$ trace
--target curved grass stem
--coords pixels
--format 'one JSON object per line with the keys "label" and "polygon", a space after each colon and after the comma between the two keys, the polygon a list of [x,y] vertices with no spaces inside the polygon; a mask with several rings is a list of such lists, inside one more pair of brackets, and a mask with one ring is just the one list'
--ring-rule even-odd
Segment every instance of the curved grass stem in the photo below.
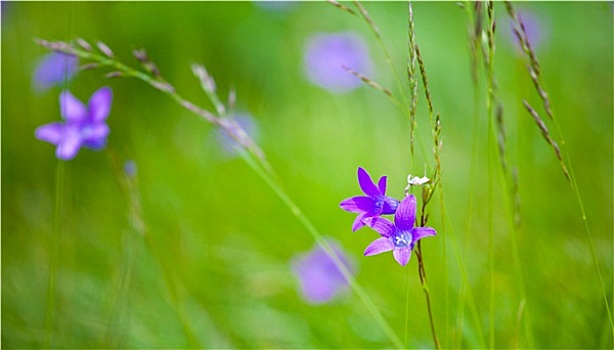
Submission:
{"label": "curved grass stem", "polygon": [[[393,329],[386,320],[376,305],[342,261],[338,258],[333,249],[316,228],[289,196],[282,188],[277,176],[261,150],[247,135],[235,129],[236,125],[230,124],[227,119],[216,115],[195,105],[178,94],[173,87],[159,76],[154,77],[134,69],[110,57],[84,50],[65,42],[50,42],[42,40],[36,40],[39,44],[49,49],[75,55],[84,59],[93,61],[102,66],[113,68],[116,77],[130,77],[138,79],[169,96],[181,106],[199,116],[202,121],[208,124],[225,129],[236,142],[234,145],[244,161],[263,179],[288,208],[291,212],[326,253],[348,282],[351,288],[363,303],[375,321],[396,348],[403,348],[403,344]],[[167,268],[163,263],[164,274],[174,301],[178,297],[175,284]],[[146,234],[146,241],[154,253],[156,248]]]}

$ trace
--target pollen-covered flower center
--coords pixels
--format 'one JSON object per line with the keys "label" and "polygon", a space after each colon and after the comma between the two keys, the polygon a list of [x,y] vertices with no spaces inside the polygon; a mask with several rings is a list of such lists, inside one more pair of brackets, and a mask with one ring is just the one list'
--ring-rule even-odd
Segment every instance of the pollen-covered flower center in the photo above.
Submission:
{"label": "pollen-covered flower center", "polygon": [[403,232],[398,232],[397,235],[396,235],[392,237],[392,243],[394,244],[395,248],[405,248],[409,247],[412,242],[412,236],[407,232],[401,231]]}

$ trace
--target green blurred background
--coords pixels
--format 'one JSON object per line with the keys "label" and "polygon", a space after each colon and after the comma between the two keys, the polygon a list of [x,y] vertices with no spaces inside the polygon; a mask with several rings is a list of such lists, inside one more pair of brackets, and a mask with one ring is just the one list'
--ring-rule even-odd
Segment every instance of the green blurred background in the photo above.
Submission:
{"label": "green blurred background", "polygon": [[[32,39],[104,41],[121,60],[136,68],[131,50],[145,48],[164,76],[185,98],[210,109],[189,67],[194,61],[206,65],[223,97],[233,88],[238,92],[237,110],[251,114],[259,125],[259,142],[288,192],[323,235],[333,237],[357,264],[357,279],[401,339],[405,339],[405,309],[409,308],[407,347],[433,347],[415,256],[404,268],[388,254],[365,258],[361,252],[378,234],[366,228],[353,234],[350,229],[354,215],[338,209],[339,201],[358,194],[356,167],[363,166],[375,177],[389,175],[388,194],[401,198],[408,173],[422,175],[426,166],[433,167],[430,126],[422,91],[419,95],[417,152],[413,159],[409,151],[409,120],[383,94],[365,86],[345,94],[331,93],[307,82],[302,61],[310,35],[351,30],[366,39],[375,68],[374,81],[394,88],[394,76],[379,45],[363,20],[322,2],[295,2],[281,8],[246,2],[195,3],[135,2],[2,2],[2,346],[6,348],[85,347],[158,348],[376,348],[393,346],[352,291],[322,305],[311,305],[302,298],[290,266],[291,258],[314,247],[314,240],[264,182],[242,160],[224,157],[211,129],[167,97],[137,80],[105,79],[99,70],[81,72],[66,86],[83,101],[104,84],[114,89],[107,153],[82,150],[75,159],[65,163],[61,222],[51,334],[45,327],[56,202],[56,170],[59,166],[52,145],[34,139],[34,128],[59,119],[58,87],[42,92],[34,88],[31,75],[45,52]],[[423,56],[436,111],[440,111],[443,128],[443,204],[438,194],[430,208],[430,223],[439,234],[422,242],[438,336],[444,347],[488,347],[491,336],[496,347],[579,348],[613,348],[613,334],[578,202],[555,157],[521,102],[526,99],[546,118],[525,68],[526,62],[510,38],[509,20],[502,3],[495,4],[497,26],[495,72],[504,112],[510,162],[518,171],[522,226],[514,233],[510,228],[511,216],[494,146],[488,141],[489,127],[483,76],[476,100],[472,83],[466,11],[453,3],[415,3],[416,38]],[[613,10],[610,2],[585,3],[517,3],[518,11],[530,11],[540,19],[547,36],[536,49],[544,80],[571,157],[610,307],[613,302],[613,86]],[[404,83],[407,48],[407,3],[365,3]],[[128,188],[139,194],[146,240],[130,227],[130,203],[118,168],[127,159],[138,164],[137,178]],[[493,259],[489,258],[489,226],[493,231]]]}

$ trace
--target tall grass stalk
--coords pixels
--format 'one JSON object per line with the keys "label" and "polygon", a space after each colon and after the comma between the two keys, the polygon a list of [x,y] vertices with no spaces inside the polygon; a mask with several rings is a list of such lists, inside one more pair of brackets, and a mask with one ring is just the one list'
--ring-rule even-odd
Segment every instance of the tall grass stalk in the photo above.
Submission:
{"label": "tall grass stalk", "polygon": [[410,150],[413,157],[414,151],[414,142],[416,123],[416,113],[418,94],[418,82],[416,69],[417,59],[415,37],[415,27],[413,13],[413,6],[411,0],[408,3],[408,48],[407,71],[409,85],[410,97],[409,113],[410,121]]}
{"label": "tall grass stalk", "polygon": [[[432,176],[433,186],[424,187],[422,197],[422,208],[421,213],[420,226],[426,226],[428,218],[426,211],[426,207],[430,201],[434,192],[439,187],[441,193],[440,183],[441,173],[441,168],[440,153],[442,146],[440,139],[441,129],[441,123],[438,114],[436,120],[433,117],[433,106],[424,63],[421,53],[417,44],[414,44],[415,53],[418,64],[426,99],[428,105],[429,117],[433,138],[433,153],[435,161],[435,166]],[[440,344],[436,334],[434,321],[431,306],[430,296],[424,263],[421,242],[419,241],[417,247],[417,251],[420,280],[426,297],[427,307],[433,340],[436,348],[440,349]]]}
{"label": "tall grass stalk", "polygon": [[[424,263],[422,250],[421,241],[418,241],[417,246],[416,254],[418,259],[418,269],[420,281],[425,295],[430,326],[434,344],[436,349],[440,349],[441,346],[438,338],[436,334],[435,325],[432,309],[430,296],[430,292]],[[426,213],[426,206],[431,198],[425,199],[424,194],[423,196],[422,208],[421,211],[420,226],[424,227],[427,224],[428,216]]]}
{"label": "tall grass stalk", "polygon": [[[488,128],[488,151],[494,143],[493,136],[494,129],[493,125],[495,96],[494,61],[494,33],[495,29],[494,12],[494,5],[492,1],[488,1],[487,5],[488,27],[487,25],[488,52],[486,56],[487,78],[488,95],[487,102]],[[488,180],[488,254],[490,281],[489,312],[489,346],[491,349],[495,347],[494,312],[495,306],[494,257],[494,214],[493,207],[494,203],[493,190],[493,177],[489,175]],[[488,152],[487,162],[490,175],[492,170],[492,152]],[[501,154],[498,155],[503,158]]]}
{"label": "tall grass stalk", "polygon": [[[406,98],[404,86],[394,64],[390,54],[384,43],[381,35],[379,29],[372,19],[365,7],[358,1],[354,0],[354,3],[362,17],[365,20],[372,31],[385,56],[386,61],[388,65],[391,69],[393,74],[392,75],[395,81],[398,90],[401,94],[401,97],[405,106],[409,106],[409,102]],[[404,109],[404,113],[409,113],[409,109]]]}
{"label": "tall grass stalk", "polygon": [[109,309],[107,317],[107,328],[103,340],[103,347],[108,348],[115,348],[122,347],[122,332],[126,325],[126,320],[121,310],[129,310],[129,293],[132,283],[136,262],[142,247],[142,238],[145,233],[145,227],[142,218],[142,211],[140,203],[140,198],[136,184],[136,180],[126,173],[119,164],[118,158],[111,148],[107,146],[106,153],[111,162],[117,184],[122,191],[128,210],[127,220],[130,225],[130,230],[122,233],[122,254],[119,272],[115,280],[114,287],[111,292]]}
{"label": "tall grass stalk", "polygon": [[[495,35],[496,27],[494,2],[488,1],[485,9],[481,2],[471,6],[467,2],[465,7],[469,24],[469,49],[472,62],[472,78],[474,85],[474,104],[475,108],[474,129],[474,136],[471,174],[472,182],[471,187],[473,192],[477,168],[477,134],[480,112],[480,101],[482,81],[478,72],[478,61],[481,57],[484,64],[485,71],[487,129],[486,151],[487,167],[489,171],[487,192],[489,205],[488,210],[488,260],[490,300],[488,308],[489,320],[489,347],[496,347],[494,309],[495,311],[495,263],[494,206],[495,194],[494,177],[498,177],[501,182],[500,187],[503,193],[503,203],[508,221],[508,229],[515,271],[515,278],[518,282],[519,300],[520,305],[517,317],[518,328],[523,324],[527,341],[529,347],[533,347],[531,324],[526,299],[526,292],[516,237],[520,223],[518,199],[518,181],[516,171],[510,167],[506,150],[506,135],[503,116],[503,108],[497,96],[497,89],[494,66],[495,56]],[[518,332],[513,342],[518,345]],[[500,167],[495,166],[497,157]],[[522,322],[524,316],[526,322]],[[493,171],[497,172],[496,176]]]}
{"label": "tall grass stalk", "polygon": [[[242,158],[270,187],[326,253],[348,282],[351,288],[363,303],[381,329],[395,347],[402,348],[403,344],[375,304],[342,261],[338,258],[333,249],[307,217],[303,213],[281,186],[277,176],[261,150],[238,125],[232,123],[226,118],[221,118],[195,105],[178,94],[174,87],[160,77],[155,77],[136,70],[116,60],[108,55],[103,55],[82,49],[66,42],[50,42],[43,40],[36,40],[39,44],[51,50],[72,54],[84,59],[93,61],[104,67],[109,67],[115,70],[113,76],[136,78],[163,92],[183,107],[199,116],[199,119],[207,124],[222,128],[236,141],[235,147]],[[172,275],[168,266],[160,261],[164,272],[164,276],[170,291],[172,300],[177,303],[179,297],[178,292]],[[153,253],[157,255],[157,248],[149,236],[145,234],[145,241]],[[185,325],[185,317],[183,309],[179,308],[178,312],[183,324]],[[185,330],[190,338],[195,338],[189,328]]]}
{"label": "tall grass stalk", "polygon": [[[487,219],[488,235],[488,262],[490,279],[489,290],[489,348],[493,349],[495,345],[494,330],[494,298],[495,294],[494,269],[494,210],[493,208],[494,204],[492,167],[493,163],[492,159],[493,157],[492,152],[487,152],[487,157],[488,179],[487,183],[488,209]],[[492,135],[492,119],[489,117],[488,124],[489,128],[487,144],[488,144],[488,151],[490,151],[494,141]]]}
{"label": "tall grass stalk", "polygon": [[45,335],[44,348],[49,348],[53,346],[52,341],[52,336],[54,323],[56,294],[56,281],[60,248],[63,212],[63,199],[65,175],[65,161],[59,160],[56,167],[55,202],[54,219],[51,240],[51,250],[49,260],[49,272],[47,288],[47,301],[44,321]]}
{"label": "tall grass stalk", "polygon": [[577,182],[571,159],[562,130],[555,115],[547,92],[541,80],[541,72],[536,55],[529,42],[524,24],[515,11],[510,1],[505,1],[506,10],[514,24],[514,31],[516,36],[522,45],[523,51],[529,62],[527,66],[527,70],[536,90],[536,91],[542,102],[543,107],[553,124],[561,145],[561,151],[559,152],[555,142],[550,138],[550,142],[544,133],[545,124],[538,115],[537,112],[533,113],[525,102],[528,111],[533,117],[537,123],[547,141],[554,149],[564,174],[573,192],[581,214],[581,218],[587,238],[592,260],[599,282],[604,305],[606,310],[613,338],[614,336],[614,317],[608,301],[608,296],[595,249],[594,242],[581,195]]}
{"label": "tall grass stalk", "polygon": [[[481,48],[482,24],[483,26],[482,6],[481,2],[472,2],[466,1],[463,6],[465,10],[468,20],[468,36],[469,50],[471,61],[471,74],[474,91],[474,110],[472,134],[472,145],[470,173],[468,213],[469,220],[467,222],[466,233],[473,232],[473,216],[476,179],[478,173],[479,145],[478,137],[479,133],[481,102],[480,104],[482,81],[478,75],[479,60]],[[463,329],[464,309],[465,301],[467,297],[467,288],[470,288],[464,272],[464,268],[462,268],[463,282],[459,299],[457,314],[458,314],[457,333],[462,334]],[[481,346],[485,347],[481,325],[477,320],[476,324],[480,330],[481,339],[482,341]],[[474,322],[477,318],[477,314],[474,300],[472,296],[470,300],[472,304],[474,312]],[[460,348],[462,344],[462,336],[454,347]],[[462,251],[462,256],[465,257],[466,245],[464,243]],[[461,256],[457,258],[461,264]],[[462,240],[467,243],[467,238]]]}
{"label": "tall grass stalk", "polygon": [[352,15],[362,17],[368,25],[372,31],[385,56],[386,62],[391,68],[397,89],[401,92],[401,100],[387,88],[382,86],[366,76],[347,67],[341,67],[343,68],[360,79],[369,86],[384,93],[403,113],[410,113],[408,108],[404,107],[409,103],[405,100],[404,87],[393,63],[392,64],[392,59],[382,39],[379,29],[372,19],[364,6],[358,1],[353,1],[356,8],[356,11],[334,0],[325,0],[330,4]]}
{"label": "tall grass stalk", "polygon": [[111,149],[107,148],[107,153],[113,168],[116,180],[124,196],[128,209],[127,220],[131,228],[123,238],[123,253],[118,280],[111,296],[111,305],[108,317],[109,323],[104,340],[106,347],[121,347],[119,335],[122,320],[120,316],[122,307],[126,307],[126,298],[130,288],[136,262],[136,258],[140,252],[141,248],[147,246],[154,259],[160,266],[163,279],[168,291],[175,311],[188,342],[189,347],[194,348],[202,347],[191,325],[183,307],[181,292],[177,285],[176,278],[162,254],[160,249],[150,235],[144,220],[140,194],[137,183],[136,174],[131,175],[127,174],[119,163],[117,155]]}
{"label": "tall grass stalk", "polygon": [[[479,336],[478,339],[479,345],[476,347],[487,348],[484,338],[484,334],[480,315],[478,312],[473,293],[466,271],[461,250],[458,245],[458,242],[455,231],[453,226],[449,225],[446,233],[452,243],[452,249],[459,269],[461,280],[461,294],[458,303],[463,305],[459,308],[458,319],[457,326],[458,324],[457,332],[460,336],[458,344],[452,347],[457,348],[462,348],[462,342],[464,314],[464,304],[468,299],[469,303],[469,308],[472,315],[472,319],[473,325]],[[441,202],[444,209],[443,214],[445,216],[446,222],[451,222],[451,220],[445,206],[445,202]]]}
{"label": "tall grass stalk", "polygon": [[163,256],[161,249],[148,233],[144,237],[145,244],[160,266],[165,284],[168,290],[170,298],[176,314],[179,320],[188,342],[188,346],[191,348],[200,348],[202,347],[193,329],[183,306],[183,291],[178,284],[174,273],[166,260],[161,257]]}
{"label": "tall grass stalk", "polygon": [[[43,345],[45,349],[52,346],[53,337],[52,336],[54,323],[56,300],[56,281],[62,232],[63,206],[64,185],[65,179],[66,165],[64,161],[58,160],[55,177],[55,191],[54,214],[51,242],[51,250],[49,260],[49,274],[47,284],[47,297],[44,321],[45,336]],[[69,11],[69,19],[66,23],[66,29],[69,33],[74,29],[76,17],[75,7],[73,5]],[[65,88],[70,80],[66,70],[63,76],[62,84]]]}

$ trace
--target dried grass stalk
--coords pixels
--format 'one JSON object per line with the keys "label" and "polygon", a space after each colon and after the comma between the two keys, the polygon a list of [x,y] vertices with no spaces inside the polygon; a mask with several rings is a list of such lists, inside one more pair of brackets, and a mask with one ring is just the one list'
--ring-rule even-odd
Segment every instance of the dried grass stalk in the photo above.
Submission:
{"label": "dried grass stalk", "polygon": [[334,6],[353,15],[357,15],[355,11],[340,3],[334,0],[326,0]]}
{"label": "dried grass stalk", "polygon": [[371,87],[377,90],[382,92],[388,96],[393,98],[393,96],[392,92],[388,89],[383,87],[382,86],[371,79],[361,74],[346,66],[342,66],[343,69],[362,80],[365,83]]}
{"label": "dried grass stalk", "polygon": [[528,112],[530,113],[540,130],[547,143],[551,145],[555,152],[564,173],[568,180],[570,180],[570,176],[568,171],[565,165],[559,148],[557,144],[550,135],[549,131],[544,122],[539,116],[538,114],[525,99],[523,103]]}

